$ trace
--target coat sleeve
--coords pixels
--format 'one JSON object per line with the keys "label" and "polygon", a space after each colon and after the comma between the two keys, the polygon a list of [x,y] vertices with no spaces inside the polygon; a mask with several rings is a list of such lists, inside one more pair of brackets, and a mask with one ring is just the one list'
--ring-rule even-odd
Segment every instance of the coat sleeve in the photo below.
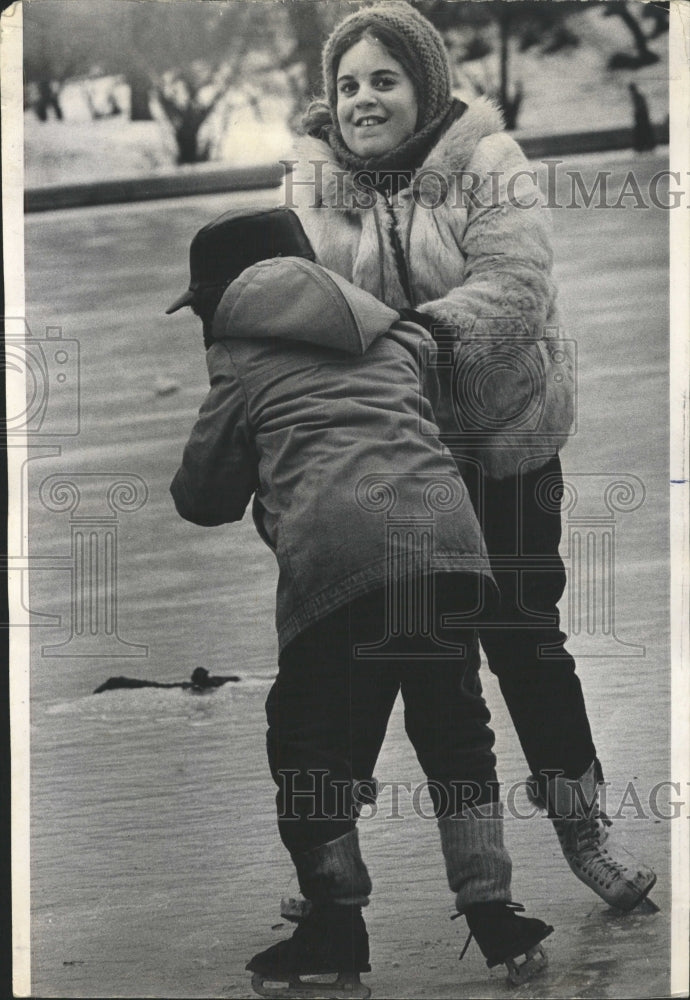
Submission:
{"label": "coat sleeve", "polygon": [[485,335],[491,332],[493,319],[501,318],[502,333],[522,337],[541,338],[555,298],[555,287],[551,277],[552,253],[550,242],[550,217],[527,161],[516,142],[504,133],[496,133],[479,141],[465,172],[476,183],[472,190],[467,185],[467,221],[463,232],[457,234],[460,250],[465,261],[464,284],[450,289],[444,296],[417,306],[420,311],[429,314],[442,323],[455,326],[461,339]]}
{"label": "coat sleeve", "polygon": [[216,344],[209,350],[209,367],[211,371],[211,385],[183,454],[182,463],[173,480],[170,488],[177,511],[185,519],[202,526],[214,526],[242,519],[249,501],[258,484],[258,458],[251,434],[243,388],[233,371],[227,351],[222,345]]}
{"label": "coat sleeve", "polygon": [[478,181],[468,204],[466,225],[456,236],[465,264],[463,284],[450,289],[444,296],[417,307],[451,330],[455,342],[451,392],[442,393],[447,406],[439,418],[442,430],[471,436],[490,475],[500,477],[514,473],[518,460],[536,453],[552,454],[564,444],[574,415],[574,356],[572,343],[561,338],[555,305],[555,287],[551,275],[550,217],[534,175],[518,145],[506,133],[496,133],[479,141],[466,171]]}

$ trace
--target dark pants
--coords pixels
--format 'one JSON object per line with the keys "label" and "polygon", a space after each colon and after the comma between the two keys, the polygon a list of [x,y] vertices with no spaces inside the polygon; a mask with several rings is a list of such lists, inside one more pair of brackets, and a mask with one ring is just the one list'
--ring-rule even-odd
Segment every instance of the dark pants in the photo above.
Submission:
{"label": "dark pants", "polygon": [[[545,770],[561,770],[568,778],[580,778],[596,755],[574,659],[565,651],[557,604],[563,593],[567,576],[558,549],[561,534],[560,497],[562,493],[561,463],[557,455],[546,466],[501,481],[482,476],[477,466],[463,466],[463,473],[482,528],[501,599],[500,606],[489,623],[480,628],[479,635],[490,668],[497,678],[530,768],[535,775]],[[545,477],[549,480],[551,502],[546,501],[543,489]]]}
{"label": "dark pants", "polygon": [[[279,661],[279,674],[267,698],[267,748],[272,775],[277,785],[278,830],[285,845],[293,855],[331,841],[353,829],[361,804],[375,795],[373,772],[397,693],[403,692],[406,730],[427,778],[436,816],[453,815],[464,803],[483,804],[498,798],[490,715],[481,693],[475,629],[441,629],[441,614],[457,611],[463,588],[454,585],[462,579],[450,574],[438,574],[435,599],[436,635],[465,649],[447,658],[377,658],[353,652],[358,644],[374,644],[382,638],[385,618],[385,592],[373,592],[345,606],[305,631],[284,650]],[[400,809],[412,808],[412,797],[401,792]],[[420,651],[418,643],[410,636],[408,649]],[[404,782],[408,776],[393,774],[389,779]]]}

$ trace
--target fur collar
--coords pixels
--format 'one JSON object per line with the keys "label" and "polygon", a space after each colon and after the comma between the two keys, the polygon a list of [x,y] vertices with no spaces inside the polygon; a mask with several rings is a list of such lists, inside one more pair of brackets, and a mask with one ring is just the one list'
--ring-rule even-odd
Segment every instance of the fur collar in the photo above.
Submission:
{"label": "fur collar", "polygon": [[[304,208],[316,205],[342,211],[364,211],[372,205],[363,203],[367,200],[353,184],[353,173],[340,166],[330,146],[325,141],[305,136],[296,141],[293,196],[298,203],[305,198]],[[497,106],[487,98],[481,97],[470,103],[461,117],[450,125],[424,160],[419,170],[434,169],[446,175],[465,170],[478,143],[482,138],[503,130],[504,125],[501,113]]]}

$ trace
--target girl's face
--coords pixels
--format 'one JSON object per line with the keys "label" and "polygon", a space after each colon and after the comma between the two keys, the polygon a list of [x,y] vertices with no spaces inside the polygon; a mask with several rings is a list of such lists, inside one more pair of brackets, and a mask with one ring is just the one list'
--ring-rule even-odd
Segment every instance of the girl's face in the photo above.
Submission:
{"label": "girl's face", "polygon": [[367,157],[385,154],[399,145],[414,133],[418,114],[418,104],[413,83],[401,64],[389,54],[383,46],[372,39],[365,37],[355,44],[342,56],[337,71],[337,117],[343,139],[350,150],[357,155]]}

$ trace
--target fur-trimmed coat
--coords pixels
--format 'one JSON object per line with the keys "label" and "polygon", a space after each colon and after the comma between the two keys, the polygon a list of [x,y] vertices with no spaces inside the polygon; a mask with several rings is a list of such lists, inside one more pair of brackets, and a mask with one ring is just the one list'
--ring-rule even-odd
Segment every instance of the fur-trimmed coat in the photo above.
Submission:
{"label": "fur-trimmed coat", "polygon": [[[283,204],[296,210],[314,247],[318,261],[396,309],[411,307],[432,317],[436,340],[452,339],[454,368],[446,372],[444,402],[437,416],[446,441],[454,452],[480,461],[488,475],[499,478],[514,474],[525,459],[534,467],[544,463],[564,444],[573,420],[573,360],[569,343],[559,339],[549,234],[550,219],[534,177],[518,144],[505,133],[499,111],[491,102],[480,97],[449,126],[413,176],[412,184],[389,196],[373,188],[368,176],[352,174],[338,165],[327,142],[307,136],[299,140],[284,183]],[[405,260],[396,257],[391,228],[396,227]]]}

